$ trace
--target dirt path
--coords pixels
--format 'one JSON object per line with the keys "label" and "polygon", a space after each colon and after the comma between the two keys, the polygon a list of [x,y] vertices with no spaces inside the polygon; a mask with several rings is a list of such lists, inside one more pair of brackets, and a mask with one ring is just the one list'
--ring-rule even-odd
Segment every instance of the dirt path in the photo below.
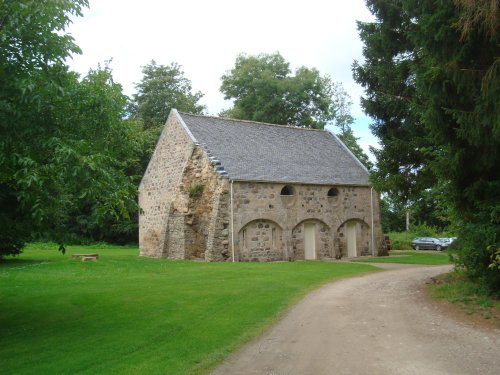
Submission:
{"label": "dirt path", "polygon": [[317,375],[348,374],[352,375],[375,374],[423,374],[427,375],[448,374],[500,374],[500,330],[483,330],[443,315],[434,307],[426,302],[420,289],[427,279],[449,270],[451,266],[416,266],[390,265],[388,271],[345,280],[329,284],[308,295],[298,304],[278,323],[257,339],[232,356],[215,371],[214,375],[258,374],[263,375]]}

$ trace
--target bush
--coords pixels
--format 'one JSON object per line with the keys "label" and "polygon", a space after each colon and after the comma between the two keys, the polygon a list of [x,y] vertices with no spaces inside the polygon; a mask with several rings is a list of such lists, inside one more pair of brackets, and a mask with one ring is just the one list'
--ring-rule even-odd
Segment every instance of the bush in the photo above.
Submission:
{"label": "bush", "polygon": [[391,232],[388,234],[391,241],[391,249],[396,250],[407,250],[411,248],[410,244],[412,240],[415,236],[412,232]]}
{"label": "bush", "polygon": [[15,191],[5,185],[0,184],[0,259],[7,256],[17,255],[21,253],[25,244],[30,238],[30,234],[28,228],[30,227],[29,223],[24,220],[24,215],[21,211],[15,192]]}
{"label": "bush", "polygon": [[457,266],[464,269],[467,275],[471,280],[484,285],[493,296],[500,296],[500,269],[494,267],[490,267],[494,259],[496,250],[500,245],[500,230],[495,224],[464,224],[460,230],[460,246],[457,253],[458,255],[456,262]]}
{"label": "bush", "polygon": [[451,237],[450,233],[444,232],[439,232],[436,228],[423,224],[421,224],[412,226],[410,231],[398,232],[392,232],[388,233],[389,237],[391,241],[391,248],[394,250],[406,250],[411,249],[411,241],[416,237],[434,237],[438,238],[445,237]]}

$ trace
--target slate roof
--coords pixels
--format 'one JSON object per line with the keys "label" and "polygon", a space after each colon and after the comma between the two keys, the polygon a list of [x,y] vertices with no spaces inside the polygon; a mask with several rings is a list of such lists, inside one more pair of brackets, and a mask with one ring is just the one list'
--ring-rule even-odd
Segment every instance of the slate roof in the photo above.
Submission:
{"label": "slate roof", "polygon": [[224,175],[234,180],[262,181],[273,182],[317,184],[368,185],[368,172],[337,137],[328,131],[307,129],[246,121],[177,113],[194,142],[207,150],[213,159],[219,174]]}

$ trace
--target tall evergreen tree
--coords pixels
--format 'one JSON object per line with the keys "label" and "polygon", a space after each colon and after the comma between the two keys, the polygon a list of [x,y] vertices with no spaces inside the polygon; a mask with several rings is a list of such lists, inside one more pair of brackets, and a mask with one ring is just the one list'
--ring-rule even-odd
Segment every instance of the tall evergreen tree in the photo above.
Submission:
{"label": "tall evergreen tree", "polygon": [[[460,223],[462,242],[461,261],[471,275],[482,281],[493,291],[500,291],[500,272],[488,268],[492,251],[500,242],[500,114],[498,110],[500,102],[498,71],[499,67],[498,8],[484,8],[484,3],[495,4],[482,0],[474,4],[465,0],[430,1],[402,0],[389,1],[367,0],[367,5],[376,18],[375,22],[359,24],[360,34],[365,44],[364,53],[366,60],[364,64],[354,63],[354,78],[365,87],[366,95],[363,104],[365,111],[376,119],[372,130],[380,139],[383,148],[378,154],[378,169],[374,178],[382,189],[396,194],[400,191],[404,199],[415,199],[427,188],[439,186],[456,214],[455,220]],[[479,22],[484,18],[491,22]]]}

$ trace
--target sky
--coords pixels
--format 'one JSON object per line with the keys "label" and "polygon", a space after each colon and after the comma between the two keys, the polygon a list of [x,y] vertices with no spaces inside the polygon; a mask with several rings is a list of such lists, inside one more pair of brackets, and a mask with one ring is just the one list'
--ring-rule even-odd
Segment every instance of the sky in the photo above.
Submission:
{"label": "sky", "polygon": [[207,106],[208,114],[214,115],[231,106],[231,102],[225,100],[219,90],[221,76],[233,67],[238,53],[253,55],[278,52],[290,63],[292,70],[300,66],[318,69],[322,75],[328,74],[335,82],[340,82],[353,100],[352,113],[355,119],[353,130],[363,148],[367,150],[369,145],[377,146],[376,140],[370,132],[368,126],[371,121],[362,111],[358,101],[364,90],[353,81],[351,67],[354,60],[362,61],[362,44],[356,28],[356,20],[369,21],[373,18],[362,0],[254,0],[250,1],[226,0],[90,0],[90,8],[84,10],[84,17],[75,18],[67,30],[75,39],[83,53],[72,58],[68,63],[72,69],[82,74],[110,59],[115,81],[122,84],[125,94],[132,95],[135,91],[135,86],[142,78],[141,67],[154,60],[159,64],[166,65],[175,62],[181,65],[185,76],[192,82],[193,90],[202,92],[204,96],[200,102]]}

